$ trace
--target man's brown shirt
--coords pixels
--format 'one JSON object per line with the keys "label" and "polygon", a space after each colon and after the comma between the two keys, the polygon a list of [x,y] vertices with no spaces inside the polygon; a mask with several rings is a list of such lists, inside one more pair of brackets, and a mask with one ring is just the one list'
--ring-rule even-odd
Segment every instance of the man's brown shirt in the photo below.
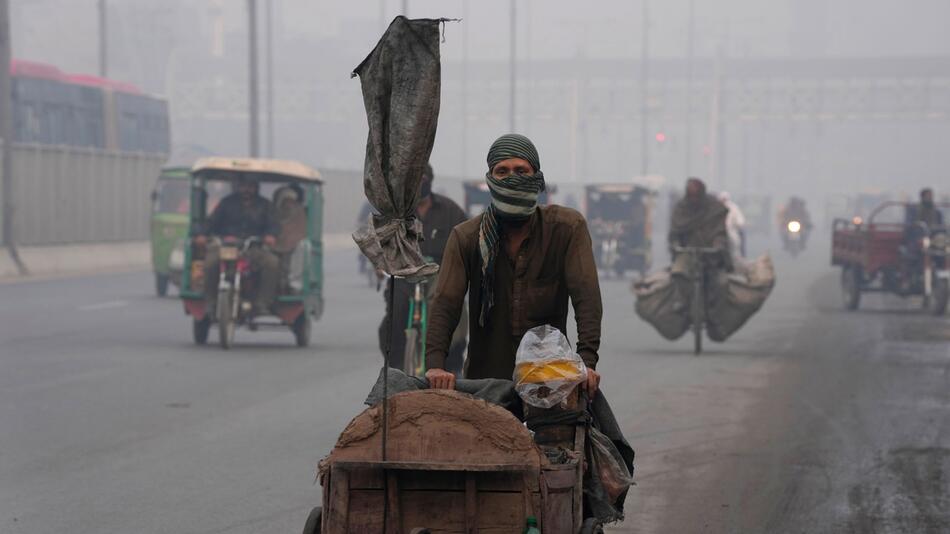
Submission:
{"label": "man's brown shirt", "polygon": [[435,295],[429,311],[426,359],[428,368],[443,368],[452,335],[461,313],[466,292],[469,296],[470,339],[465,371],[466,378],[512,378],[516,350],[524,333],[533,327],[549,324],[566,333],[569,296],[574,308],[578,332],[577,351],[589,367],[596,367],[601,333],[602,303],[590,237],[585,220],[577,211],[559,206],[542,206],[530,220],[531,229],[516,258],[509,258],[502,239],[495,265],[495,303],[484,326],[479,325],[481,272],[478,238],[481,215],[455,226],[447,241]]}

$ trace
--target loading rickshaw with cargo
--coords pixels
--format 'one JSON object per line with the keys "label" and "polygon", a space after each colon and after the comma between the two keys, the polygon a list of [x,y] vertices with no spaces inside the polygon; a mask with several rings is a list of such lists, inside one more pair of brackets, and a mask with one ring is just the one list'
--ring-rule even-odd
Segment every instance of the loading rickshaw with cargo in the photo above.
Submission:
{"label": "loading rickshaw with cargo", "polygon": [[651,268],[653,200],[653,191],[633,183],[591,184],[585,187],[585,210],[588,221],[593,244],[594,256],[599,269],[621,276],[628,270],[638,271],[642,276]]}
{"label": "loading rickshaw with cargo", "polygon": [[[222,348],[231,348],[238,326],[253,331],[263,328],[291,329],[298,347],[309,345],[313,320],[319,319],[323,311],[322,218],[323,201],[322,180],[316,170],[296,161],[215,157],[201,159],[192,167],[188,234],[184,245],[181,296],[186,314],[192,317],[194,343],[206,344],[212,326],[217,326],[219,342]],[[241,194],[247,194],[247,205],[268,222],[268,230],[249,230],[238,207]],[[226,216],[230,217],[232,229],[223,230],[217,227]],[[264,291],[274,294],[261,301]],[[215,206],[212,199],[221,199]]]}
{"label": "loading rickshaw with cargo", "polygon": [[[832,252],[832,265],[841,267],[841,288],[845,307],[850,310],[858,309],[863,294],[871,292],[889,293],[903,297],[922,297],[922,306],[935,315],[944,315],[947,308],[950,278],[948,230],[945,224],[928,224],[918,219],[917,215],[920,205],[906,202],[889,201],[881,204],[865,218],[835,219],[833,223]],[[950,204],[944,203],[935,205],[943,214],[943,221],[950,213]]]}

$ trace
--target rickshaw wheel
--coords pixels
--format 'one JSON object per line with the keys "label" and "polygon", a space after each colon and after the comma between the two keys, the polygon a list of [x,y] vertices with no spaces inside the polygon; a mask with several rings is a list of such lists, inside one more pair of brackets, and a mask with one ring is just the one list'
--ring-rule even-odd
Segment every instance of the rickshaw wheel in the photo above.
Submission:
{"label": "rickshaw wheel", "polygon": [[193,338],[195,343],[199,345],[206,345],[211,325],[211,321],[209,317],[205,317],[199,320],[194,318],[193,322]]}
{"label": "rickshaw wheel", "polygon": [[309,344],[311,335],[312,325],[308,312],[304,310],[297,318],[294,322],[291,328],[294,334],[296,343],[298,347],[307,347]]}
{"label": "rickshaw wheel", "polygon": [[155,284],[156,292],[157,296],[161,297],[165,297],[167,294],[169,282],[169,278],[167,274],[155,273]]}
{"label": "rickshaw wheel", "polygon": [[945,315],[948,305],[948,300],[950,300],[950,283],[945,279],[940,279],[935,285],[931,299],[931,313],[936,316],[941,316]]}
{"label": "rickshaw wheel", "polygon": [[583,522],[580,534],[603,534],[604,532],[602,527],[596,520],[592,518],[588,518]]}
{"label": "rickshaw wheel", "polygon": [[847,310],[855,310],[859,307],[861,296],[861,290],[860,286],[861,280],[861,271],[860,267],[845,267],[842,272],[841,283],[844,303]]}
{"label": "rickshaw wheel", "polygon": [[[219,336],[219,344],[225,350],[230,349],[233,343],[235,328],[234,318],[230,313],[226,313],[218,318]],[[230,310],[232,308],[230,295],[226,293],[218,296],[219,302],[218,309]]]}
{"label": "rickshaw wheel", "polygon": [[321,506],[313,508],[308,517],[303,530],[303,534],[320,534],[321,530],[322,514]]}

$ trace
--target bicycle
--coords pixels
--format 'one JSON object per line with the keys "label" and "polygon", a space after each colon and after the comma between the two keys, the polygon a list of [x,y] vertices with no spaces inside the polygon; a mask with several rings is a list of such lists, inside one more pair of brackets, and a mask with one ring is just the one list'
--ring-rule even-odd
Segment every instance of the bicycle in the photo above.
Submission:
{"label": "bicycle", "polygon": [[692,284],[693,288],[690,310],[692,329],[694,337],[694,354],[699,355],[702,351],[702,339],[703,329],[706,322],[706,289],[708,282],[708,257],[719,256],[723,253],[722,249],[711,247],[686,247],[674,246],[673,250],[678,254],[683,254],[687,257],[686,268],[686,276]]}
{"label": "bicycle", "polygon": [[406,340],[403,365],[405,373],[410,376],[424,376],[427,369],[425,360],[427,325],[428,315],[427,280],[422,280],[414,283],[413,293],[410,298],[408,318],[405,332]]}

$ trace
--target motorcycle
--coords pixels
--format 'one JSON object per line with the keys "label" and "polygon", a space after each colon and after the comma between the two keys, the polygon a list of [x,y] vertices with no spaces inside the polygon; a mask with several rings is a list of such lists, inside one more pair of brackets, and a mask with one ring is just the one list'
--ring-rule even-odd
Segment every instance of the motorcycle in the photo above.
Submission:
{"label": "motorcycle", "polygon": [[237,239],[225,239],[220,241],[219,255],[220,271],[215,312],[219,330],[219,338],[222,348],[228,349],[232,346],[236,324],[245,322],[253,308],[251,300],[254,289],[251,265],[245,254],[252,246],[260,246],[261,240],[255,236],[243,240]]}
{"label": "motorcycle", "polygon": [[796,257],[800,253],[804,251],[805,245],[805,228],[801,221],[794,219],[787,221],[782,235],[784,248],[792,257]]}

